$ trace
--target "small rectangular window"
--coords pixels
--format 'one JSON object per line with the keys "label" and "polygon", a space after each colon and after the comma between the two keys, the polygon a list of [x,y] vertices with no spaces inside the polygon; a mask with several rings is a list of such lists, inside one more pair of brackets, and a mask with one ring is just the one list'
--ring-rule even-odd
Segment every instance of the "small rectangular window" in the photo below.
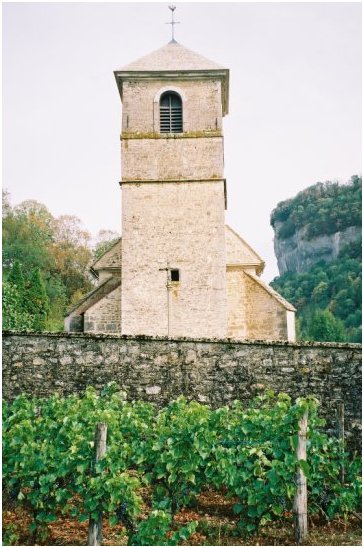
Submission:
{"label": "small rectangular window", "polygon": [[172,282],[179,282],[180,280],[180,274],[178,269],[171,269],[170,274],[171,283]]}

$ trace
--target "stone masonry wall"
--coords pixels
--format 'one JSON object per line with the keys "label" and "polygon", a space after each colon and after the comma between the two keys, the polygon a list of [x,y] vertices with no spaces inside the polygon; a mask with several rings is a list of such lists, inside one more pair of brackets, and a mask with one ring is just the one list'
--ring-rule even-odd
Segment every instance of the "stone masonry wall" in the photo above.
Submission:
{"label": "stone masonry wall", "polygon": [[103,332],[102,333],[121,333],[121,286],[120,286],[111,292],[87,310],[84,315],[84,331],[87,333]]}
{"label": "stone masonry wall", "polygon": [[244,277],[245,293],[246,298],[245,303],[247,330],[247,338],[254,338],[258,337],[264,339],[275,338],[279,340],[287,339],[287,318],[286,309],[264,289],[250,277],[246,273]]}
{"label": "stone masonry wall", "polygon": [[[152,180],[187,180],[223,179],[223,154],[221,88],[220,80],[183,80],[178,83],[152,79],[145,81],[131,81],[123,84],[122,152],[122,181],[133,180],[143,181]],[[183,107],[183,133],[171,134],[161,134],[159,124],[159,96],[166,90],[176,91],[181,96]]]}
{"label": "stone masonry wall", "polygon": [[214,179],[218,180],[223,178],[223,137],[181,137],[173,135],[162,138],[122,138],[122,175],[123,181],[134,181],[138,182],[149,181],[171,181],[188,180],[193,181]]}
{"label": "stone masonry wall", "polygon": [[183,111],[183,131],[187,133],[205,131],[220,130],[222,114],[221,103],[221,84],[219,80],[209,79],[194,80],[189,79],[176,81],[158,80],[154,79],[123,82],[123,103],[122,130],[124,134],[137,133],[159,133],[159,97],[164,91],[171,90],[176,92],[182,97]]}
{"label": "stone masonry wall", "polygon": [[242,266],[227,266],[227,273],[228,326],[228,336],[241,339],[244,338],[253,339],[257,338],[267,340],[274,338],[278,340],[287,340],[287,315],[286,310],[282,304],[274,298],[246,274]]}
{"label": "stone masonry wall", "polygon": [[329,428],[335,428],[335,414],[338,402],[345,402],[345,426],[351,446],[358,447],[361,442],[361,345],[351,344],[265,342],[261,341],[238,342],[230,340],[198,340],[75,334],[3,334],[3,396],[8,401],[23,392],[36,396],[46,396],[56,392],[60,394],[82,393],[89,384],[99,389],[110,381],[115,381],[127,391],[129,399],[143,399],[163,405],[181,394],[216,407],[228,404],[235,399],[248,400],[266,388],[287,392],[294,398],[303,395],[314,394],[321,402],[323,415],[328,419]]}
{"label": "stone masonry wall", "polygon": [[241,266],[227,266],[226,276],[227,282],[227,295],[228,317],[228,337],[243,339],[247,337],[246,312],[246,287],[244,283],[244,279],[246,276]]}
{"label": "stone masonry wall", "polygon": [[[227,333],[225,231],[224,214],[224,186],[221,182],[158,183],[127,184],[122,186],[122,230],[123,234],[122,257],[122,320],[121,333],[129,335],[167,336],[182,336],[187,333],[192,337],[214,337]],[[180,269],[180,280],[168,296],[166,287],[167,279],[166,268]]]}

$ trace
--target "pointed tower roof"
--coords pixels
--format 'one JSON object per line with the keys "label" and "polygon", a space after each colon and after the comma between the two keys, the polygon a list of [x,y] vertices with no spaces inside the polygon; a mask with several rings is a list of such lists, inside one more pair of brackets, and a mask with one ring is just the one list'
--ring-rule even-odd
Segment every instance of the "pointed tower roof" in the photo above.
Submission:
{"label": "pointed tower roof", "polygon": [[220,79],[222,84],[222,92],[223,114],[227,114],[228,110],[229,70],[222,66],[189,49],[175,41],[171,42],[131,63],[114,72],[122,99],[122,91],[123,81],[133,79],[159,79],[178,80],[192,78],[211,78]]}
{"label": "pointed tower roof", "polygon": [[155,70],[160,71],[170,71],[213,70],[226,70],[224,67],[216,63],[189,49],[175,41],[172,41],[158,49],[121,68],[120,71],[151,71]]}

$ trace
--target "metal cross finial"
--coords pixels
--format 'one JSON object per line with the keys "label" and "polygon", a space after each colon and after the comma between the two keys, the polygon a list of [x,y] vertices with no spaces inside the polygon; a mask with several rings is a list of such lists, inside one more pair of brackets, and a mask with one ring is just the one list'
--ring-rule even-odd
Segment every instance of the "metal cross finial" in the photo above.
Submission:
{"label": "metal cross finial", "polygon": [[174,12],[176,8],[176,6],[172,5],[170,5],[168,6],[171,11],[172,18],[171,22],[166,23],[166,24],[170,24],[172,29],[172,38],[171,42],[176,42],[175,38],[174,37],[174,26],[175,24],[179,24],[179,22],[174,20]]}

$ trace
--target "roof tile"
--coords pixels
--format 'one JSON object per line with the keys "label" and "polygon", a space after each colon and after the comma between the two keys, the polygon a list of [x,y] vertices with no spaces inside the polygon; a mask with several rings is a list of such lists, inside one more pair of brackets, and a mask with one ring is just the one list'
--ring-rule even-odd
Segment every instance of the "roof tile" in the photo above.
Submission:
{"label": "roof tile", "polygon": [[158,49],[144,56],[139,59],[128,64],[117,71],[125,72],[140,71],[164,71],[217,70],[225,69],[226,68],[206,58],[176,42],[171,42]]}

